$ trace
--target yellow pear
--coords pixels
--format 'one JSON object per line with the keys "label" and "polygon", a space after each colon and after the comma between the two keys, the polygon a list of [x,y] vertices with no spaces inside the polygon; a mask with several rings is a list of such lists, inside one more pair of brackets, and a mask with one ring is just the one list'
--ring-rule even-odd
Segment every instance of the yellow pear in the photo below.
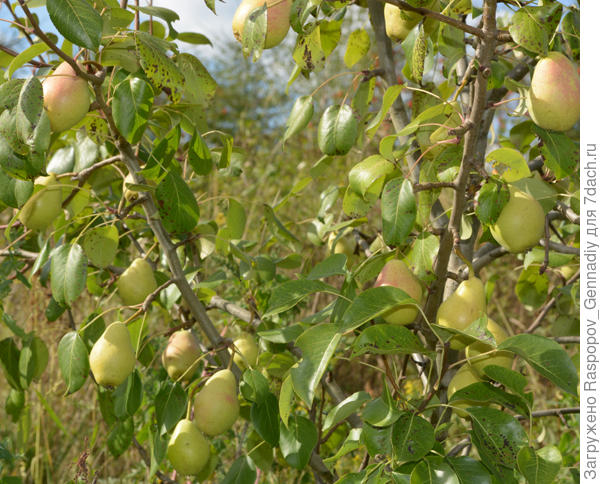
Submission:
{"label": "yellow pear", "polygon": [[[513,360],[513,354],[507,351],[494,351],[494,347],[482,342],[476,342],[467,346],[465,350],[467,360],[473,370],[479,374],[483,374],[483,369],[489,365],[495,365],[511,369]],[[491,332],[497,344],[499,344],[509,336],[506,331],[492,319],[488,318],[487,325],[487,330]],[[492,354],[487,352],[493,351]],[[488,353],[483,355],[483,353]]]}
{"label": "yellow pear", "polygon": [[[475,383],[482,381],[469,365],[465,364],[459,368],[451,380],[448,385],[447,396],[449,400],[456,391]],[[469,414],[459,408],[468,408],[468,407],[481,405],[481,403],[468,400],[458,400],[449,404],[453,407],[459,407],[452,410],[465,419]]]}
{"label": "yellow pear", "polygon": [[123,383],[132,372],[135,364],[135,353],[131,343],[129,332],[126,326],[123,322],[114,322],[108,326],[100,338],[96,341],[91,350],[89,357],[90,368],[97,383],[103,386],[110,386],[115,387]]}
{"label": "yellow pear", "polygon": [[194,414],[195,422],[199,429],[207,435],[212,436],[218,435],[228,430],[232,426],[239,416],[239,402],[237,396],[237,383],[234,375],[228,368],[217,372],[210,378],[202,389],[196,394],[194,402]]}
{"label": "yellow pear", "polygon": [[[437,313],[437,324],[459,330],[464,330],[476,320],[484,315],[486,310],[486,303],[484,286],[481,280],[474,276],[470,276],[469,279],[460,283],[457,288],[440,306]],[[452,337],[450,345],[452,349],[461,349],[465,347],[465,342],[459,337]]]}
{"label": "yellow pear", "polygon": [[574,64],[560,52],[550,52],[548,56],[539,60],[534,69],[529,90],[526,99],[527,108],[532,119],[538,126],[549,130],[564,131],[569,130],[580,118],[580,80],[578,72]]}
{"label": "yellow pear", "polygon": [[506,249],[513,253],[522,252],[538,244],[539,240],[544,236],[545,216],[544,211],[540,203],[528,194],[517,190],[511,187],[511,191],[510,198],[502,210],[495,224],[490,227],[491,233],[495,240]]}
{"label": "yellow pear", "polygon": [[338,234],[335,232],[331,232],[328,238],[327,245],[329,252],[333,252],[335,254],[343,254],[350,258],[354,254],[357,244],[355,239],[351,236],[346,236],[340,237],[335,243],[335,240]]}
{"label": "yellow pear", "polygon": [[263,49],[268,49],[276,46],[285,38],[290,26],[290,16],[292,0],[243,0],[235,12],[232,22],[232,28],[235,38],[241,42],[244,25],[249,14],[255,9],[260,7],[266,3],[267,7],[267,29],[265,41]]}
{"label": "yellow pear", "polygon": [[191,475],[195,475],[201,472],[208,462],[210,455],[210,447],[208,442],[202,433],[191,420],[185,419],[181,419],[177,424],[170,439],[167,449],[167,457],[175,469],[178,473],[186,476]]}
{"label": "yellow pear", "polygon": [[[420,304],[422,301],[422,288],[419,281],[406,265],[404,262],[398,259],[392,259],[385,264],[377,278],[374,287],[385,286],[392,286],[403,290]],[[414,321],[419,313],[418,309],[412,305],[405,305],[384,314],[383,319],[388,323],[392,324],[407,325]]]}
{"label": "yellow pear", "polygon": [[191,331],[185,330],[181,330],[173,333],[170,337],[168,344],[162,354],[162,363],[170,377],[174,380],[190,380],[201,361],[202,351],[195,337]]}
{"label": "yellow pear", "polygon": [[234,352],[234,363],[241,368],[252,367],[256,366],[259,350],[258,346],[253,336],[247,333],[242,333],[233,343],[239,352]]}
{"label": "yellow pear", "polygon": [[29,199],[23,206],[19,214],[19,220],[29,229],[36,231],[44,230],[62,213],[62,190],[56,179],[55,173],[50,175],[35,178],[33,195]]}
{"label": "yellow pear", "polygon": [[152,268],[146,260],[141,258],[136,258],[126,270],[121,275],[117,281],[117,286],[118,292],[125,305],[136,305],[142,303],[148,295],[154,291],[157,287]]}
{"label": "yellow pear", "polygon": [[56,68],[54,72],[43,81],[43,97],[44,105],[50,122],[51,130],[55,132],[61,132],[70,128],[78,123],[84,118],[88,111],[90,106],[90,93],[88,84],[86,80],[77,76],[74,70],[67,62],[63,62]]}

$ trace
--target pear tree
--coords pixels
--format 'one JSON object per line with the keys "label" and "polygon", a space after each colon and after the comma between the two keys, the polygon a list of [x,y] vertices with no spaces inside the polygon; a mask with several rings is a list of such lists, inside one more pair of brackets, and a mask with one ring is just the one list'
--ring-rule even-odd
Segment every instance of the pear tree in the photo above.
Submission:
{"label": "pear tree", "polygon": [[[122,0],[18,0],[1,4],[0,53],[0,483],[53,482],[255,482],[537,484],[579,481],[579,269],[580,246],[579,135],[579,1],[368,0],[349,1],[249,0],[230,6],[233,17],[227,38],[181,29],[182,5]],[[204,19],[223,20],[222,4],[207,0],[193,5]]]}

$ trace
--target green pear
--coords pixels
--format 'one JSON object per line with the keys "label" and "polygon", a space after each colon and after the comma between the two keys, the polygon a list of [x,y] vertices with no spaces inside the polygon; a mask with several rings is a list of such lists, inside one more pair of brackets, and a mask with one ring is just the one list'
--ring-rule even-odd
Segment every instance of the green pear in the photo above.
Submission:
{"label": "green pear", "polygon": [[[471,367],[467,363],[459,368],[449,383],[447,393],[448,401],[454,393],[463,388],[475,383],[482,381]],[[468,417],[468,413],[460,408],[469,408],[467,407],[482,405],[478,402],[471,401],[466,399],[464,400],[459,400],[451,403],[453,409],[459,416],[464,418]]]}
{"label": "green pear", "polygon": [[[392,259],[385,264],[377,278],[374,287],[385,286],[392,286],[403,290],[419,304],[422,302],[422,287],[419,281],[403,261],[396,259]],[[412,305],[405,305],[384,314],[383,319],[388,323],[392,324],[407,325],[414,321],[419,313],[418,309]]]}
{"label": "green pear", "polygon": [[545,216],[544,211],[540,203],[528,194],[524,192],[516,190],[511,187],[511,193],[509,201],[507,202],[494,225],[490,227],[491,233],[495,240],[506,249],[513,253],[522,252],[538,244],[539,240],[544,236]]}
{"label": "green pear", "polygon": [[167,449],[167,457],[175,469],[178,473],[186,476],[199,474],[209,461],[210,453],[210,446],[207,440],[202,433],[191,420],[185,419],[181,419],[177,424],[169,441]]}
{"label": "green pear", "polygon": [[99,268],[103,268],[109,265],[113,262],[118,250],[119,238],[118,230],[115,225],[99,225],[87,231],[83,239],[82,247],[91,264]]}
{"label": "green pear", "polygon": [[[479,374],[484,374],[483,369],[489,365],[495,365],[510,369],[513,361],[513,354],[507,351],[494,351],[494,347],[482,342],[476,342],[467,346],[465,350],[467,360],[473,370]],[[487,329],[493,336],[496,344],[499,344],[507,338],[508,334],[503,328],[490,318],[488,318],[487,325]]]}
{"label": "green pear", "polygon": [[50,122],[52,132],[61,132],[71,128],[82,120],[88,112],[90,105],[90,93],[88,84],[86,80],[78,77],[73,69],[67,62],[63,62],[56,68],[54,72],[43,81],[43,96],[44,106]]}
{"label": "green pear", "polygon": [[287,34],[290,26],[290,16],[292,0],[243,0],[235,12],[232,22],[232,28],[235,38],[241,42],[244,25],[249,14],[255,9],[260,7],[266,3],[267,7],[267,32],[263,49],[269,49],[281,43]]}
{"label": "green pear", "polygon": [[172,334],[166,347],[162,354],[162,363],[170,377],[174,380],[189,380],[193,375],[199,365],[201,360],[202,352],[197,340],[191,331],[185,330],[180,330]]}
{"label": "green pear", "polygon": [[559,131],[567,131],[579,120],[580,112],[580,80],[578,72],[574,64],[560,52],[550,52],[547,57],[540,59],[536,65],[531,80],[531,84],[526,99],[527,108],[532,119],[537,125],[545,129]]}
{"label": "green pear", "polygon": [[232,371],[228,369],[224,369],[217,372],[210,378],[202,389],[196,394],[194,402],[194,413],[195,423],[201,431],[210,436],[216,436],[228,430],[232,426],[239,416],[239,402],[237,396],[237,385],[235,377]]}
{"label": "green pear", "polygon": [[338,239],[337,242],[335,240],[338,234],[335,232],[331,232],[328,238],[327,242],[327,246],[330,253],[337,254],[344,254],[348,259],[354,254],[357,244],[356,240],[351,236],[343,236]]}
{"label": "green pear", "polygon": [[[407,10],[403,10],[391,4],[386,3],[384,7],[384,16],[386,33],[390,39],[397,42],[401,42],[406,39],[411,30],[423,19],[422,15]],[[438,0],[410,0],[407,2],[414,6],[419,7],[431,8]]]}
{"label": "green pear", "polygon": [[242,333],[238,338],[232,341],[239,352],[234,352],[234,363],[241,368],[252,367],[256,366],[258,357],[259,349],[254,337],[248,333]]}
{"label": "green pear", "polygon": [[157,287],[152,268],[146,260],[141,258],[136,258],[126,270],[121,275],[117,281],[117,286],[118,292],[125,305],[136,305],[142,303],[148,295],[154,291]]}
{"label": "green pear", "polygon": [[97,383],[103,386],[108,386],[115,387],[123,383],[132,372],[134,368],[136,358],[127,327],[123,322],[114,322],[108,326],[102,335],[95,343],[90,351],[89,360],[90,368]]}
{"label": "green pear", "polygon": [[[457,288],[440,306],[437,313],[437,324],[459,330],[464,330],[471,324],[485,314],[486,308],[486,302],[484,286],[481,280],[474,276],[470,276],[469,279],[460,283]],[[465,342],[459,337],[452,337],[450,345],[453,349],[461,349],[465,347]]]}
{"label": "green pear", "polygon": [[46,229],[62,212],[62,190],[56,179],[55,173],[48,176],[36,177],[34,184],[34,189],[33,194],[22,207],[18,217],[25,227],[34,231],[41,231]]}

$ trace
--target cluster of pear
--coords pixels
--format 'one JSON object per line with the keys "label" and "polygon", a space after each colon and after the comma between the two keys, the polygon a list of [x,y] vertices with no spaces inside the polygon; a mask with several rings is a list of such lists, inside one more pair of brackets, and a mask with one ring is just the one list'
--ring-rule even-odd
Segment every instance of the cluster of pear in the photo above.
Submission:
{"label": "cluster of pear", "polygon": [[[462,331],[481,318],[486,316],[486,301],[484,283],[472,274],[468,279],[460,283],[456,289],[439,307],[436,319],[438,325]],[[496,365],[508,368],[512,366],[513,357],[510,352],[495,350],[493,345],[480,341],[474,342],[466,336],[456,335],[450,341],[450,347],[456,350],[465,349],[467,362],[456,374],[449,385],[448,398],[456,391],[470,384],[481,381],[484,368],[489,365]],[[404,290],[419,306],[422,302],[423,292],[421,283],[404,262],[398,259],[392,259],[386,263],[376,279],[375,286],[392,286]],[[390,310],[382,316],[386,323],[404,325],[412,323],[418,315],[418,308],[413,304],[406,304]],[[498,345],[508,337],[506,331],[492,319],[488,318],[486,329],[493,337]],[[467,408],[472,402],[462,400],[454,406]],[[466,416],[466,413],[459,411],[459,415]]]}
{"label": "cluster of pear", "polygon": [[[210,446],[206,436],[211,437],[221,434],[231,428],[239,416],[239,403],[237,395],[237,382],[231,369],[222,369],[211,376],[194,398],[194,416],[193,421],[187,418],[182,419],[176,426],[167,447],[167,457],[179,474],[186,475],[197,475],[205,469],[210,458]],[[162,363],[170,377],[175,380],[191,380],[202,358],[202,351],[195,337],[190,331],[182,330],[172,334],[168,344],[162,355]],[[258,357],[258,347],[253,337],[245,332],[233,341],[236,349],[234,361],[240,368],[256,365]]]}
{"label": "cluster of pear", "polygon": [[560,52],[550,52],[547,57],[540,59],[534,69],[529,90],[526,99],[527,108],[532,119],[541,128],[558,131],[568,131],[579,120],[580,112],[580,80],[578,72],[574,64]]}
{"label": "cluster of pear", "polygon": [[292,4],[292,0],[242,0],[234,15],[232,22],[232,28],[235,38],[242,43],[242,34],[249,15],[256,9],[266,4],[266,11],[267,19],[266,34],[264,42],[263,49],[269,49],[281,43],[285,37],[290,27],[290,15]]}

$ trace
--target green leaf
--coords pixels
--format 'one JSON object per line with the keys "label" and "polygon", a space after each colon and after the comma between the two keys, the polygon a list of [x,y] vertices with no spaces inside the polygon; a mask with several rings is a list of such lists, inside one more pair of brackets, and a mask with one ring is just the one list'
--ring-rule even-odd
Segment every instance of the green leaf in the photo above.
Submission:
{"label": "green leaf", "polygon": [[400,94],[404,86],[398,85],[394,85],[387,88],[384,94],[381,107],[379,111],[372,120],[366,128],[366,132],[369,137],[373,136],[385,118],[390,108]]}
{"label": "green leaf", "polygon": [[313,400],[315,391],[341,338],[335,326],[329,323],[324,323],[309,328],[296,340],[296,345],[302,352],[302,359],[297,367],[292,368],[290,371],[295,392],[306,404],[311,405]]}
{"label": "green leaf", "polygon": [[79,296],[86,286],[87,272],[87,259],[80,245],[76,244],[70,245],[61,245],[52,251],[51,260],[51,282],[52,294],[55,300],[60,304],[64,306],[70,306]]}
{"label": "green leaf", "polygon": [[84,342],[76,331],[71,331],[64,335],[58,345],[58,361],[62,376],[66,384],[66,395],[73,393],[82,387],[85,382],[89,372],[88,352]]}
{"label": "green leaf", "polygon": [[[10,79],[15,71],[34,58],[50,49],[45,42],[39,42],[34,44],[33,44],[19,53],[10,63],[5,73],[5,79]],[[5,109],[9,109],[9,107],[5,105],[5,101],[1,100]],[[18,79],[13,80],[23,82],[23,80]]]}
{"label": "green leaf", "polygon": [[167,56],[165,52],[167,48],[172,49],[172,45],[158,39],[144,32],[136,32],[135,37],[136,48],[140,63],[145,73],[151,82],[156,88],[161,89],[165,87],[169,89],[169,97],[175,103],[179,102],[182,95],[184,84],[186,80],[180,68]]}
{"label": "green leaf", "polygon": [[477,194],[475,200],[475,212],[482,224],[489,225],[493,225],[498,218],[502,210],[510,198],[509,190],[505,186],[490,179],[485,182]]}
{"label": "green leaf", "polygon": [[110,453],[115,457],[122,455],[129,447],[133,441],[134,433],[134,425],[132,417],[127,419],[117,421],[106,439]]}
{"label": "green leaf", "polygon": [[509,28],[509,32],[516,43],[526,49],[533,52],[546,56],[548,51],[548,33],[534,15],[535,7],[525,7],[518,10],[513,16]]}
{"label": "green leaf", "polygon": [[303,130],[311,120],[314,113],[314,105],[312,96],[302,96],[297,98],[292,108],[286,123],[286,130],[283,137],[283,142]]}
{"label": "green leaf", "polygon": [[256,472],[248,457],[242,456],[237,459],[233,464],[221,482],[221,484],[253,484],[256,480]]}
{"label": "green leaf", "polygon": [[405,327],[393,324],[378,324],[365,328],[352,345],[353,349],[352,358],[362,355],[366,353],[373,354],[402,354],[423,353],[427,352],[418,338],[414,333]]}
{"label": "green leaf", "polygon": [[[46,143],[44,149],[47,149],[50,139],[50,134],[49,121],[44,113],[42,84],[37,77],[30,77],[24,83],[19,96],[16,113],[16,123],[17,133],[24,142],[31,145],[33,141],[36,130],[41,123],[45,123],[46,134],[48,143]],[[44,116],[45,120],[41,119]]]}
{"label": "green leaf", "polygon": [[187,406],[187,394],[179,383],[173,383],[169,381],[164,381],[155,398],[156,421],[161,434],[169,431],[177,424],[184,414]]}
{"label": "green leaf", "polygon": [[137,10],[150,16],[157,17],[162,19],[169,23],[175,22],[180,19],[179,15],[174,11],[167,8],[162,7],[150,6],[130,6],[132,9]]}
{"label": "green leaf", "polygon": [[429,456],[425,459],[424,459],[415,466],[411,473],[410,484],[461,484],[456,474],[447,462],[441,456]]}
{"label": "green leaf", "polygon": [[521,302],[525,305],[530,306],[533,308],[538,308],[546,301],[548,294],[550,281],[546,273],[540,275],[538,266],[529,266],[520,273],[519,278],[515,287],[515,292]]}
{"label": "green leaf", "polygon": [[[366,196],[370,191],[378,197],[386,177],[394,171],[395,165],[391,162],[380,155],[372,155],[353,166],[348,175],[349,183],[349,187],[362,197]],[[378,189],[372,186],[378,181]]]}
{"label": "green leaf", "polygon": [[206,68],[199,59],[192,55],[187,53],[183,53],[177,56],[177,64],[185,79],[184,91],[186,99],[203,109],[207,108],[213,100],[216,92],[217,83]]}
{"label": "green leaf", "polygon": [[386,391],[386,397],[379,397],[367,403],[362,413],[362,417],[365,422],[374,427],[388,427],[398,420],[401,414],[396,402],[389,398],[389,391]]}
{"label": "green leaf", "polygon": [[338,290],[329,285],[317,280],[308,280],[300,279],[286,282],[276,287],[271,294],[269,301],[269,306],[267,312],[262,316],[265,318],[278,314],[293,307],[308,296],[317,292],[325,292],[339,296]]}
{"label": "green leaf", "polygon": [[29,181],[21,180],[10,177],[0,168],[0,201],[6,205],[13,208],[20,208],[31,195],[33,191],[33,182]]}
{"label": "green leaf", "polygon": [[333,254],[315,265],[307,276],[307,280],[315,280],[330,277],[336,275],[343,275],[346,273],[344,268],[346,263],[347,257],[343,254]]}
{"label": "green leaf", "polygon": [[163,179],[156,188],[155,195],[157,200],[158,210],[160,216],[166,229],[170,232],[177,233],[183,233],[192,231],[198,222],[199,216],[199,207],[194,195],[187,183],[175,171],[170,171]]}
{"label": "green leaf", "polygon": [[468,484],[472,483],[483,484],[492,484],[492,480],[490,474],[482,464],[482,463],[468,456],[463,456],[459,457],[446,457],[446,459],[456,474],[460,484]]}
{"label": "green leaf", "polygon": [[229,198],[229,205],[227,215],[227,226],[230,231],[230,235],[232,239],[241,239],[243,235],[246,224],[246,214],[243,205],[233,198]]}
{"label": "green leaf", "polygon": [[323,153],[330,156],[347,154],[354,145],[358,135],[358,121],[351,107],[345,104],[343,105],[333,105],[328,107],[323,114],[319,123],[318,130],[318,143],[319,147]]}
{"label": "green leaf", "polygon": [[513,417],[497,409],[485,407],[468,407],[467,412],[471,415],[472,425],[471,437],[485,465],[501,473],[503,468],[514,469],[519,449],[527,443],[527,435],[520,423]]}
{"label": "green leaf", "polygon": [[375,188],[376,193],[368,192],[365,198],[362,197],[349,187],[345,191],[343,202],[343,212],[350,217],[355,217],[353,218],[361,217],[367,214],[370,209],[378,199],[381,188],[379,184],[376,183],[372,185],[371,189]]}
{"label": "green leaf", "polygon": [[464,400],[471,402],[478,402],[483,404],[492,403],[497,403],[504,407],[511,409],[513,412],[524,415],[529,415],[529,409],[528,402],[523,398],[519,396],[510,394],[505,392],[499,388],[493,386],[486,382],[479,382],[467,386],[456,391],[449,400],[449,403]]}
{"label": "green leaf", "polygon": [[364,391],[359,391],[348,397],[334,407],[327,415],[323,424],[323,431],[325,432],[339,422],[345,419],[360,409],[364,403],[371,400],[370,395]]}
{"label": "green leaf", "polygon": [[386,244],[393,246],[402,246],[406,240],[413,228],[416,220],[416,201],[410,180],[400,178],[396,178],[389,181],[385,186],[382,193],[382,202],[381,206],[383,223],[383,237]]}
{"label": "green leaf", "polygon": [[544,484],[553,482],[561,467],[562,460],[562,456],[559,450],[554,446],[546,446],[536,451],[530,447],[523,447],[518,454],[517,461],[520,472],[524,475],[527,480],[528,484]]}
{"label": "green leaf", "polygon": [[16,390],[21,390],[19,364],[20,351],[12,338],[6,338],[0,341],[0,364],[4,372],[5,378],[11,387]]}
{"label": "green leaf", "polygon": [[255,8],[247,14],[243,28],[241,40],[243,53],[245,57],[251,56],[253,61],[257,61],[260,57],[264,48],[267,34],[267,5],[257,3]]}
{"label": "green leaf", "polygon": [[518,151],[512,148],[499,148],[487,154],[486,158],[486,162],[491,163],[493,168],[501,177],[505,181],[510,183],[521,179],[530,176],[531,172],[526,161],[524,156]]}
{"label": "green leaf", "polygon": [[82,0],[47,0],[46,4],[49,16],[52,22],[59,32],[68,40],[74,44],[93,50],[99,49],[102,32],[102,18],[89,2]]}
{"label": "green leaf", "polygon": [[257,433],[267,442],[274,447],[278,445],[279,441],[279,420],[278,401],[274,394],[269,392],[266,398],[258,402],[254,402],[251,407],[251,412],[250,414],[252,423]]}
{"label": "green leaf", "polygon": [[339,324],[339,329],[340,333],[345,333],[354,330],[370,320],[402,305],[409,304],[416,304],[416,302],[402,290],[391,286],[383,286],[379,287],[367,289],[356,297],[345,311]]}
{"label": "green leaf", "polygon": [[120,132],[130,143],[134,144],[140,141],[145,130],[150,116],[154,97],[152,88],[147,82],[137,77],[130,77],[121,82],[115,89],[111,105],[114,119],[117,127]]}
{"label": "green leaf", "polygon": [[432,449],[435,442],[434,430],[431,424],[426,420],[418,416],[411,412],[404,412],[393,425],[392,434],[392,444],[395,457],[401,461],[415,461],[421,459]]}
{"label": "green leaf", "polygon": [[36,336],[33,336],[24,344],[21,350],[19,358],[19,370],[21,378],[21,384],[23,388],[27,388],[32,380],[38,380],[43,373],[48,363],[49,355],[46,345],[43,340]]}
{"label": "green leaf", "polygon": [[128,377],[114,392],[114,403],[115,415],[119,418],[132,417],[140,406],[143,398],[143,392],[142,381],[138,371],[134,370]]}
{"label": "green leaf", "polygon": [[99,268],[103,268],[111,264],[116,256],[118,250],[119,238],[118,230],[115,225],[102,225],[93,228],[87,232],[85,234],[82,244],[83,249],[91,264]]}
{"label": "green leaf", "polygon": [[344,57],[344,62],[346,67],[350,68],[354,65],[366,55],[370,48],[370,39],[366,29],[359,29],[352,32],[349,36],[346,51]]}
{"label": "green leaf", "polygon": [[201,176],[209,174],[212,170],[213,164],[212,156],[209,148],[201,135],[195,130],[188,149],[188,160],[193,169],[196,174]]}
{"label": "green leaf", "polygon": [[416,83],[420,84],[422,80],[425,65],[425,61],[427,54],[427,35],[424,30],[423,26],[419,26],[413,49],[411,66],[412,70],[412,78]]}
{"label": "green leaf", "polygon": [[542,375],[550,380],[563,390],[573,395],[577,396],[577,390],[578,378],[577,371],[572,361],[567,353],[562,346],[553,340],[541,336],[529,334],[519,334],[503,341],[498,347],[499,350],[508,350],[520,356]]}
{"label": "green leaf", "polygon": [[194,32],[179,32],[177,38],[178,41],[184,42],[195,45],[208,45],[212,46],[212,43],[209,38],[204,35],[200,33]]}
{"label": "green leaf", "polygon": [[569,176],[574,172],[579,161],[579,146],[570,138],[565,134],[552,131],[547,131],[533,124],[533,130],[543,142],[541,148],[545,159],[545,163],[554,173],[556,177],[560,179]]}
{"label": "green leaf", "polygon": [[323,69],[325,64],[326,54],[322,45],[321,32],[319,26],[313,25],[300,35],[298,35],[297,42],[294,50],[292,56],[300,71],[309,72],[313,71],[317,72]]}
{"label": "green leaf", "polygon": [[290,419],[287,426],[280,426],[280,447],[282,455],[288,464],[294,468],[300,470],[304,468],[308,463],[313,450],[318,440],[318,433],[313,423],[306,418],[294,414]]}

